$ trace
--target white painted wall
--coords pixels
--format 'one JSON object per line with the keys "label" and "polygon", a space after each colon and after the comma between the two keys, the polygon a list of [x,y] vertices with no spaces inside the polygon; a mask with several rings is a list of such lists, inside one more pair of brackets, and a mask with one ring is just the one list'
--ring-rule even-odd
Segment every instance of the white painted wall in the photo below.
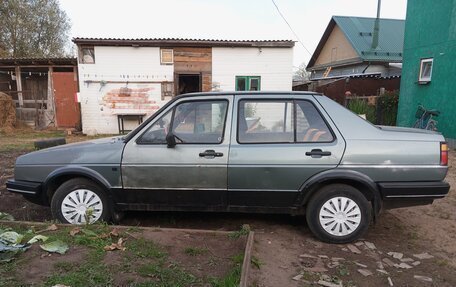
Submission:
{"label": "white painted wall", "polygon": [[[80,92],[79,97],[81,105],[81,109],[83,132],[90,135],[97,134],[118,134],[117,113],[146,113],[145,119],[165,103],[161,101],[161,85],[156,81],[173,81],[173,65],[160,65],[160,47],[95,47],[95,64],[79,64],[78,68]],[[125,105],[121,102],[113,103],[112,98],[113,92],[122,88],[127,88],[137,92],[141,91],[140,96],[142,100],[133,105]],[[132,122],[125,124],[131,129],[137,124]],[[123,83],[109,83],[109,81],[120,81]],[[98,81],[93,84],[86,81]],[[105,85],[98,82],[107,81]],[[140,81],[149,83],[134,83]]]}
{"label": "white painted wall", "polygon": [[[152,114],[165,103],[161,98],[161,84],[152,82],[173,81],[173,65],[160,65],[160,47],[107,47],[95,47],[95,64],[79,64],[78,68],[80,92],[79,97],[81,108],[83,132],[90,135],[97,134],[118,134],[117,113],[146,113],[145,119]],[[293,48],[212,48],[212,78],[214,90],[227,91],[235,91],[235,76],[261,76],[261,91],[292,91],[292,68]],[[122,88],[132,89],[142,100],[138,100],[134,105],[125,105],[119,97],[112,96]],[[129,129],[134,128],[138,123],[130,122],[125,126]],[[122,83],[109,83],[109,81],[119,81]],[[107,81],[104,86],[100,81]],[[134,83],[140,81],[149,83]],[[86,81],[97,81],[91,83]]]}
{"label": "white painted wall", "polygon": [[212,75],[213,87],[218,90],[223,91],[235,91],[235,76],[261,76],[261,91],[292,91],[292,74],[293,48],[212,48]]}

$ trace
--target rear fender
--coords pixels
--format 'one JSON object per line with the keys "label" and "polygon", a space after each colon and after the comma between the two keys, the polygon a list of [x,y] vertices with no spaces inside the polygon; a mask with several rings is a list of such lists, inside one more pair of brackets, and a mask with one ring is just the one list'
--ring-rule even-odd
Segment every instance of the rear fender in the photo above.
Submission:
{"label": "rear fender", "polygon": [[298,207],[305,207],[308,202],[315,193],[322,187],[329,184],[342,183],[350,185],[356,188],[365,196],[367,200],[371,201],[374,212],[374,220],[380,211],[382,203],[380,192],[377,184],[365,174],[351,170],[332,169],[321,172],[315,175],[309,179],[301,186],[299,195],[296,203]]}

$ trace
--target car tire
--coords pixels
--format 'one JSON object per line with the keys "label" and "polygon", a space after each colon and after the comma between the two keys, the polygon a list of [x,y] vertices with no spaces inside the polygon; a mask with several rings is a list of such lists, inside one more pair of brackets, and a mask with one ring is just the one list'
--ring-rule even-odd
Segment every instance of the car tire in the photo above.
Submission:
{"label": "car tire", "polygon": [[74,178],[65,182],[58,187],[51,200],[51,209],[53,217],[62,223],[77,224],[85,224],[89,216],[90,218],[90,223],[102,221],[109,221],[111,213],[111,208],[105,191],[97,184],[92,181],[85,178]]}
{"label": "car tire", "polygon": [[323,187],[311,198],[307,205],[306,212],[306,219],[310,229],[316,237],[325,242],[332,243],[348,243],[360,238],[367,230],[371,221],[372,215],[372,209],[371,205],[364,195],[358,190],[350,185],[342,184],[332,184]]}

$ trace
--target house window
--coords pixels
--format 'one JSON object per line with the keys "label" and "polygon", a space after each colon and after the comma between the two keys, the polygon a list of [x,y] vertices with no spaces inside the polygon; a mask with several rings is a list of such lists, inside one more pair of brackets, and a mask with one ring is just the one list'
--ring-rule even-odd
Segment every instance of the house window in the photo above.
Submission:
{"label": "house window", "polygon": [[420,66],[419,79],[419,83],[427,83],[431,81],[432,73],[433,62],[433,58],[429,58],[425,59],[421,59]]}
{"label": "house window", "polygon": [[236,76],[235,81],[235,87],[236,91],[259,91],[261,88],[261,77],[259,76]]}
{"label": "house window", "polygon": [[88,47],[84,46],[80,48],[79,53],[79,63],[84,64],[94,64],[95,62],[95,61],[94,47]]}
{"label": "house window", "polygon": [[161,64],[164,65],[173,64],[173,49],[161,49],[160,52],[160,56]]}
{"label": "house window", "polygon": [[174,82],[162,82],[161,85],[161,97],[162,101],[172,99],[174,96]]}

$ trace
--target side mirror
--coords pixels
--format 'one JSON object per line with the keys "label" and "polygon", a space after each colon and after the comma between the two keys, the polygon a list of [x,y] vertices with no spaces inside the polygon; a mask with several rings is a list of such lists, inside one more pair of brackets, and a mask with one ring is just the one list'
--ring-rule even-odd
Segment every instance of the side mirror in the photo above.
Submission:
{"label": "side mirror", "polygon": [[169,132],[166,137],[167,147],[170,148],[174,148],[176,145],[176,140],[175,135],[171,132]]}

